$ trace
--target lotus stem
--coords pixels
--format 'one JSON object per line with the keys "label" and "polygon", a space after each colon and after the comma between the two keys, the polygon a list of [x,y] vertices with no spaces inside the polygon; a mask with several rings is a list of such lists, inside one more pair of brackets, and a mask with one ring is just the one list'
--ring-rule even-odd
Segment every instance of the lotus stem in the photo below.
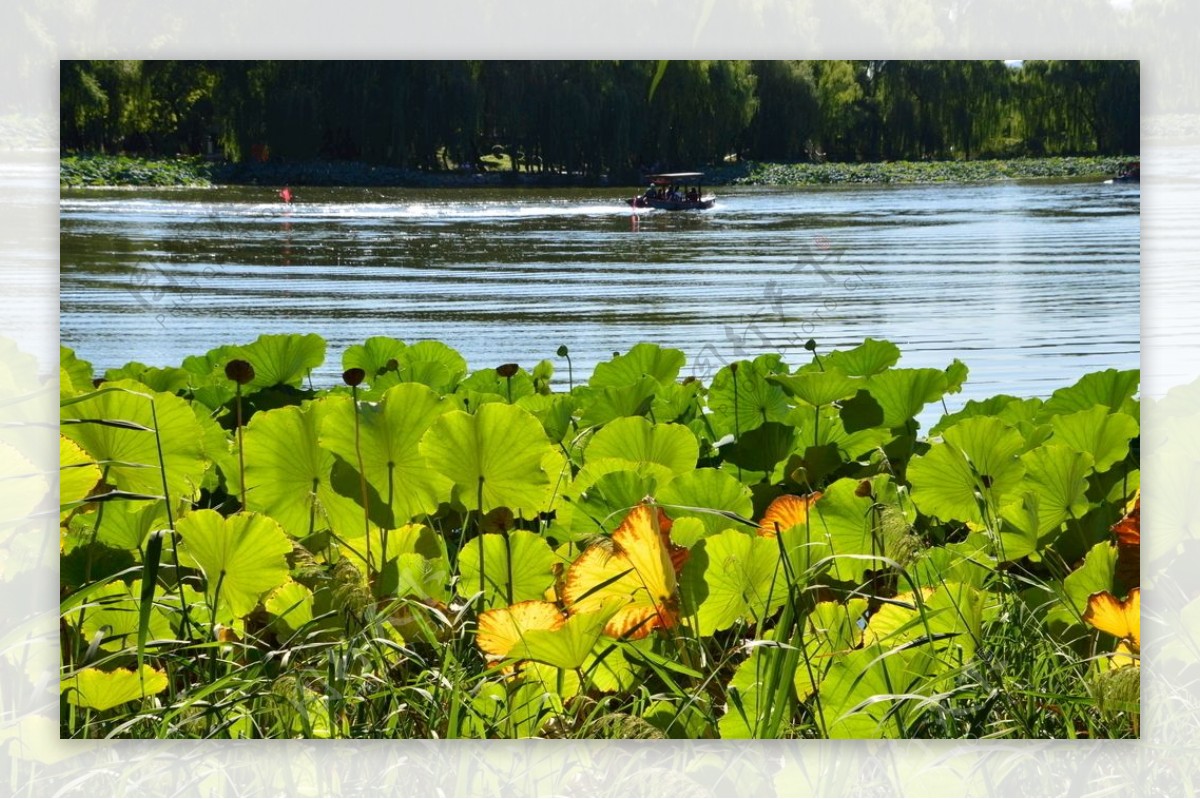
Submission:
{"label": "lotus stem", "polygon": [[[343,373],[343,380],[351,387],[354,425],[355,448],[364,518],[364,524],[366,576],[369,585],[372,566],[370,534],[369,500],[363,456],[361,450],[361,440],[359,410],[357,395],[357,387],[365,377],[365,372],[360,368],[352,368]],[[386,550],[382,556],[386,561]]]}

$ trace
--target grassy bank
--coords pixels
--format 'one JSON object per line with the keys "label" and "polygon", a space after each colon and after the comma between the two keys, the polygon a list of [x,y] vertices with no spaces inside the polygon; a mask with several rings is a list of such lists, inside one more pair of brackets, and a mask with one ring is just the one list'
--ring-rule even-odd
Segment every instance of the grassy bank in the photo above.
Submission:
{"label": "grassy bank", "polygon": [[[243,163],[216,162],[197,157],[152,159],[126,156],[72,155],[60,160],[60,186],[67,187],[127,186],[138,187],[202,187],[215,185],[406,186],[438,188],[466,187],[623,185],[626,181],[597,179],[589,176],[501,170],[475,174],[456,171],[424,171],[343,161]],[[1001,160],[862,163],[777,163],[745,161],[707,169],[708,185],[796,186],[834,184],[891,184],[977,182],[1016,179],[1089,178],[1103,179],[1116,174],[1125,157],[1057,157]]]}

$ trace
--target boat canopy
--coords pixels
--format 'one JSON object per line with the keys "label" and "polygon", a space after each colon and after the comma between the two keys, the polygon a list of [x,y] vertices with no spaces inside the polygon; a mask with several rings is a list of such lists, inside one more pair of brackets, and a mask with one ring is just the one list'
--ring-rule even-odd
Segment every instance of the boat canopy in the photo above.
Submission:
{"label": "boat canopy", "polygon": [[653,183],[662,185],[674,183],[679,183],[694,179],[699,184],[699,179],[703,177],[703,173],[697,172],[681,172],[677,173],[667,173],[653,174],[648,176]]}

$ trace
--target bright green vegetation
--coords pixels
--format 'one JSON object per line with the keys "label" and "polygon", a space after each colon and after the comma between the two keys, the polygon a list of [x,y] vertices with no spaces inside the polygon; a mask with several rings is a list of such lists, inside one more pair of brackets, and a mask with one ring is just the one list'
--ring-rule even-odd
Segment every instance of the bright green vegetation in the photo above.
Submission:
{"label": "bright green vegetation", "polygon": [[[508,158],[484,157],[485,162],[499,165],[493,181],[465,180],[456,172],[420,172],[408,170],[375,168],[356,162],[310,162],[286,165],[218,164],[198,158],[153,159],[124,156],[64,156],[60,162],[60,184],[64,187],[134,186],[139,187],[205,187],[218,184],[377,186],[382,185],[412,185],[424,187],[502,185]],[[999,160],[854,163],[764,163],[748,161],[711,169],[705,180],[710,185],[795,186],[799,185],[976,182],[1016,179],[1067,178],[1107,178],[1116,174],[1126,158],[1093,156],[1032,158]],[[536,182],[541,176],[537,174],[521,176],[528,182]],[[562,182],[555,177],[545,176],[547,182]]]}
{"label": "bright green vegetation", "polygon": [[647,170],[700,168],[732,156],[760,161],[877,162],[1071,155],[1133,155],[1139,151],[1140,81],[1138,61],[1025,61],[1019,68],[1000,61],[815,60],[801,61],[88,61],[62,62],[59,135],[62,151],[160,156],[213,154],[234,162],[350,161],[421,171],[499,169],[635,181]]}
{"label": "bright green vegetation", "polygon": [[687,376],[683,352],[643,343],[553,390],[554,361],[472,370],[446,344],[375,337],[340,354],[346,385],[314,387],[309,374],[327,358],[325,341],[311,335],[266,335],[247,345],[225,346],[162,369],[130,362],[94,386],[91,366],[64,347],[61,364],[62,735],[73,737],[1047,737],[1136,737],[1139,669],[1114,638],[1082,622],[1090,595],[1104,590],[1122,597],[1138,583],[1111,531],[1139,486],[1139,374],[1112,370],[1091,374],[1041,400],[1002,395],[966,404],[922,434],[914,418],[960,391],[969,369],[957,360],[943,369],[900,367],[897,347],[874,339],[846,351],[820,352],[793,368],[774,353],[728,365],[707,384]]}
{"label": "bright green vegetation", "polygon": [[1072,178],[1078,177],[1111,178],[1128,159],[1116,157],[1052,157],[997,160],[977,160],[868,163],[775,163],[749,163],[745,175],[734,179],[735,184],[778,186],[822,184],[861,184],[978,182],[1013,179]]}
{"label": "bright green vegetation", "polygon": [[64,187],[115,186],[160,187],[207,187],[212,185],[216,164],[197,157],[161,158],[142,158],[126,156],[93,156],[65,156],[60,159],[60,185]]}

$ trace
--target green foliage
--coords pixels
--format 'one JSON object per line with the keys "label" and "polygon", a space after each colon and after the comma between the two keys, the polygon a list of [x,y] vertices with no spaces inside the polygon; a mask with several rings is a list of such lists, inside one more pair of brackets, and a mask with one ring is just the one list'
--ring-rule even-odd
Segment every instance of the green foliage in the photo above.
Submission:
{"label": "green foliage", "polygon": [[552,451],[541,425],[535,417],[516,406],[489,403],[480,407],[474,414],[454,410],[436,418],[421,440],[420,453],[451,482],[453,500],[466,509],[486,513],[505,507],[522,518],[531,518],[550,507],[554,485],[543,467],[543,462]]}
{"label": "green foliage", "polygon": [[211,593],[207,597],[215,615],[224,618],[223,608],[234,618],[245,616],[255,607],[263,594],[281,585],[289,577],[285,556],[293,549],[281,526],[269,517],[252,514],[236,514],[227,518],[212,510],[199,510],[180,518],[178,531],[183,543],[180,564],[197,567],[204,574]]}
{"label": "green foliage", "polygon": [[[614,175],[634,180],[645,163],[722,164],[727,154],[792,162],[749,171],[750,181],[970,180],[1077,173],[1087,164],[1021,164],[972,161],[980,157],[1130,155],[1139,147],[1139,66],[1137,61],[1026,61],[1017,69],[998,61],[819,60],[805,61],[275,61],[67,60],[60,73],[62,185],[207,185],[211,180],[254,180],[280,162],[357,160],[373,166],[415,170],[459,170]],[[73,156],[72,152],[141,154],[149,158]],[[235,163],[221,167],[200,156],[211,151]],[[399,111],[379,114],[381,96]],[[847,161],[887,161],[858,169]],[[366,166],[363,180],[378,180]]]}
{"label": "green foliage", "polygon": [[[986,735],[1129,737],[1136,733],[1136,658],[1092,657],[1086,615],[1090,596],[1105,591],[1123,597],[1137,581],[1109,532],[1139,485],[1136,373],[1099,372],[1043,401],[1002,396],[962,404],[919,439],[914,417],[959,387],[969,373],[957,360],[946,370],[897,368],[899,349],[881,340],[822,356],[792,371],[774,354],[724,370],[710,387],[678,379],[685,365],[677,351],[642,344],[598,368],[587,384],[556,394],[546,368],[468,371],[463,357],[442,343],[373,338],[342,353],[342,365],[366,371],[364,386],[299,386],[326,350],[314,336],[273,336],[188,358],[179,368],[128,364],[94,390],[87,364],[64,351],[60,459],[63,735],[71,737],[531,737],[980,737]],[[225,372],[232,358],[252,359],[255,377],[237,385]],[[501,655],[483,647],[487,634],[504,643]]]}
{"label": "green foliage", "polygon": [[558,560],[545,540],[526,530],[517,530],[504,535],[490,533],[467,541],[463,545],[458,562],[460,577],[458,589],[461,596],[470,597],[481,591],[485,607],[504,607],[519,602],[541,598],[554,579],[552,567]]}
{"label": "green foliage", "polygon": [[358,459],[361,454],[363,473],[375,502],[371,511],[385,527],[394,528],[435,511],[450,485],[449,479],[420,452],[421,439],[430,426],[443,415],[458,406],[420,383],[404,383],[387,390],[378,403],[357,403],[347,396],[329,396],[324,402],[325,410],[320,429],[319,444],[340,459],[347,469],[358,469]]}
{"label": "green foliage", "polygon": [[956,520],[990,525],[995,510],[1015,493],[1026,468],[1019,458],[1025,442],[1016,431],[996,418],[969,418],[944,431],[941,442],[933,445],[927,454],[913,458],[907,474],[912,483],[913,500],[922,513],[947,521]]}
{"label": "green foliage", "polygon": [[680,583],[682,600],[695,611],[695,631],[702,636],[710,636],[741,621],[758,625],[786,599],[786,583],[781,569],[779,548],[774,540],[730,530],[707,537],[693,546]]}

